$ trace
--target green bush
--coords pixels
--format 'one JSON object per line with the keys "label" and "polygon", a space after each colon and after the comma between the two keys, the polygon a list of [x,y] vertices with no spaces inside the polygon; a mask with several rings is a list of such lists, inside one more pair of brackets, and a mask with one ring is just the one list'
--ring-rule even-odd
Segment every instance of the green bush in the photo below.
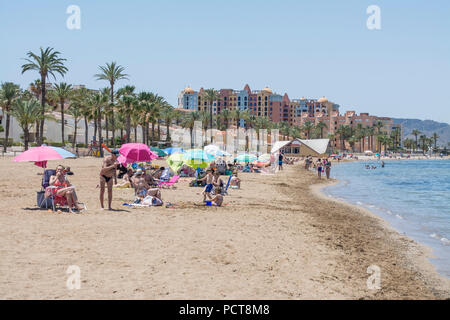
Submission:
{"label": "green bush", "polygon": [[[8,146],[12,146],[13,140],[12,138],[8,138]],[[5,141],[5,138],[0,138],[0,145],[3,146]]]}
{"label": "green bush", "polygon": [[10,145],[15,146],[23,146],[25,145],[21,142],[14,142]]}
{"label": "green bush", "polygon": [[4,130],[4,129],[2,125],[0,125],[0,133],[5,131]]}

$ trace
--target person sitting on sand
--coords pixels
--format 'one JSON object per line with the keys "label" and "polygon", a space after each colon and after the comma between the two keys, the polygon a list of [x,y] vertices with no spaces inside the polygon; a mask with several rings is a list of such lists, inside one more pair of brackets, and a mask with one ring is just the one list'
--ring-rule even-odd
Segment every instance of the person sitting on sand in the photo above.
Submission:
{"label": "person sitting on sand", "polygon": [[220,176],[220,175],[219,171],[215,171],[213,175],[213,182],[212,182],[214,186],[214,193],[217,194],[221,194],[224,188],[224,183]]}
{"label": "person sitting on sand", "polygon": [[56,169],[56,174],[50,177],[49,181],[49,185],[53,187],[52,190],[53,194],[57,197],[65,198],[67,201],[69,209],[69,212],[73,213],[72,208],[78,211],[84,208],[79,206],[78,199],[76,194],[74,188],[66,177],[65,174],[65,168],[60,165]]}
{"label": "person sitting on sand", "polygon": [[239,189],[240,189],[240,185],[241,181],[238,177],[238,172],[236,169],[233,173],[233,175],[230,181],[230,187],[235,187]]}
{"label": "person sitting on sand", "polygon": [[212,201],[212,204],[216,205],[214,206],[218,206],[220,207],[222,205],[223,201],[223,196],[221,194],[217,194],[210,200]]}
{"label": "person sitting on sand", "polygon": [[197,182],[200,182],[205,181],[206,183],[206,185],[202,193],[203,197],[203,201],[206,201],[206,198],[212,199],[211,194],[211,192],[213,188],[213,176],[212,171],[211,169],[207,169],[206,172],[207,173],[206,176],[201,179],[197,180]]}
{"label": "person sitting on sand", "polygon": [[161,196],[161,192],[159,188],[152,188],[146,183],[145,178],[143,175],[143,173],[142,169],[138,169],[135,174],[135,176],[133,180],[134,186],[135,184],[136,195],[142,199],[146,197],[147,196],[152,196],[162,200]]}
{"label": "person sitting on sand", "polygon": [[123,180],[121,183],[114,185],[114,188],[134,188],[133,182],[132,180],[133,174],[133,170],[130,168],[129,168],[126,173],[126,174],[122,176]]}
{"label": "person sitting on sand", "polygon": [[148,173],[145,171],[143,171],[143,176],[147,184],[152,187],[157,187],[160,180],[155,178],[154,177],[152,174]]}
{"label": "person sitting on sand", "polygon": [[159,179],[163,181],[169,181],[170,179],[170,170],[169,168],[161,167],[161,169],[162,171]]}

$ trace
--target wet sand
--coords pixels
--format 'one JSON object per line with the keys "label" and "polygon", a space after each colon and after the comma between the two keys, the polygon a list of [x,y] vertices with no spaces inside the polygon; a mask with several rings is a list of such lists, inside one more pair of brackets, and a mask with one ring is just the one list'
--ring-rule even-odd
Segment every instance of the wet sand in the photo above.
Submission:
{"label": "wet sand", "polygon": [[[189,178],[181,179],[175,190],[163,190],[163,200],[172,202],[175,207],[131,208],[121,205],[134,199],[132,189],[114,190],[113,211],[100,211],[97,186],[101,160],[92,158],[48,162],[50,166],[69,165],[76,174],[68,177],[76,187],[79,198],[87,204],[88,211],[80,214],[56,213],[36,209],[36,193],[40,188],[42,170],[30,163],[13,163],[9,157],[0,160],[1,187],[0,230],[0,299],[436,299],[449,298],[449,280],[439,277],[426,259],[428,250],[394,231],[382,220],[365,210],[329,199],[317,191],[328,182],[321,181],[298,165],[288,166],[278,175],[240,174],[243,189],[230,191],[221,208],[196,206],[201,200],[201,188],[189,188]],[[81,271],[81,289],[69,290],[66,285],[67,277],[66,270],[71,265],[78,265]],[[381,269],[381,290],[368,290],[366,282],[368,277],[367,268],[375,264]]]}

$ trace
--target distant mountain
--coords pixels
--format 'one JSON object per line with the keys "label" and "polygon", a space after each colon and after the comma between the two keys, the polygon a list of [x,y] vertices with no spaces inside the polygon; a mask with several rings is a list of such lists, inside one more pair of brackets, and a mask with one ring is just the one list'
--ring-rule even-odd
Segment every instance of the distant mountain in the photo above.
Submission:
{"label": "distant mountain", "polygon": [[413,138],[415,137],[411,134],[414,129],[420,130],[419,131],[429,137],[431,137],[435,132],[439,136],[438,141],[438,145],[448,147],[448,142],[450,142],[450,125],[447,123],[441,123],[431,120],[407,119],[393,118],[395,124],[401,124],[403,128],[403,139],[408,138]]}

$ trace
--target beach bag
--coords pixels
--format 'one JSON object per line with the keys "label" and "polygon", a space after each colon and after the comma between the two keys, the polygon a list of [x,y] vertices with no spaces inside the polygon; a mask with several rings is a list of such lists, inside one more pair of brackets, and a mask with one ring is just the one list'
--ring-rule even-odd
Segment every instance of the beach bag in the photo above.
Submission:
{"label": "beach bag", "polygon": [[41,208],[53,208],[53,199],[48,197],[45,197],[45,191],[40,191],[38,192],[37,193],[37,206]]}

